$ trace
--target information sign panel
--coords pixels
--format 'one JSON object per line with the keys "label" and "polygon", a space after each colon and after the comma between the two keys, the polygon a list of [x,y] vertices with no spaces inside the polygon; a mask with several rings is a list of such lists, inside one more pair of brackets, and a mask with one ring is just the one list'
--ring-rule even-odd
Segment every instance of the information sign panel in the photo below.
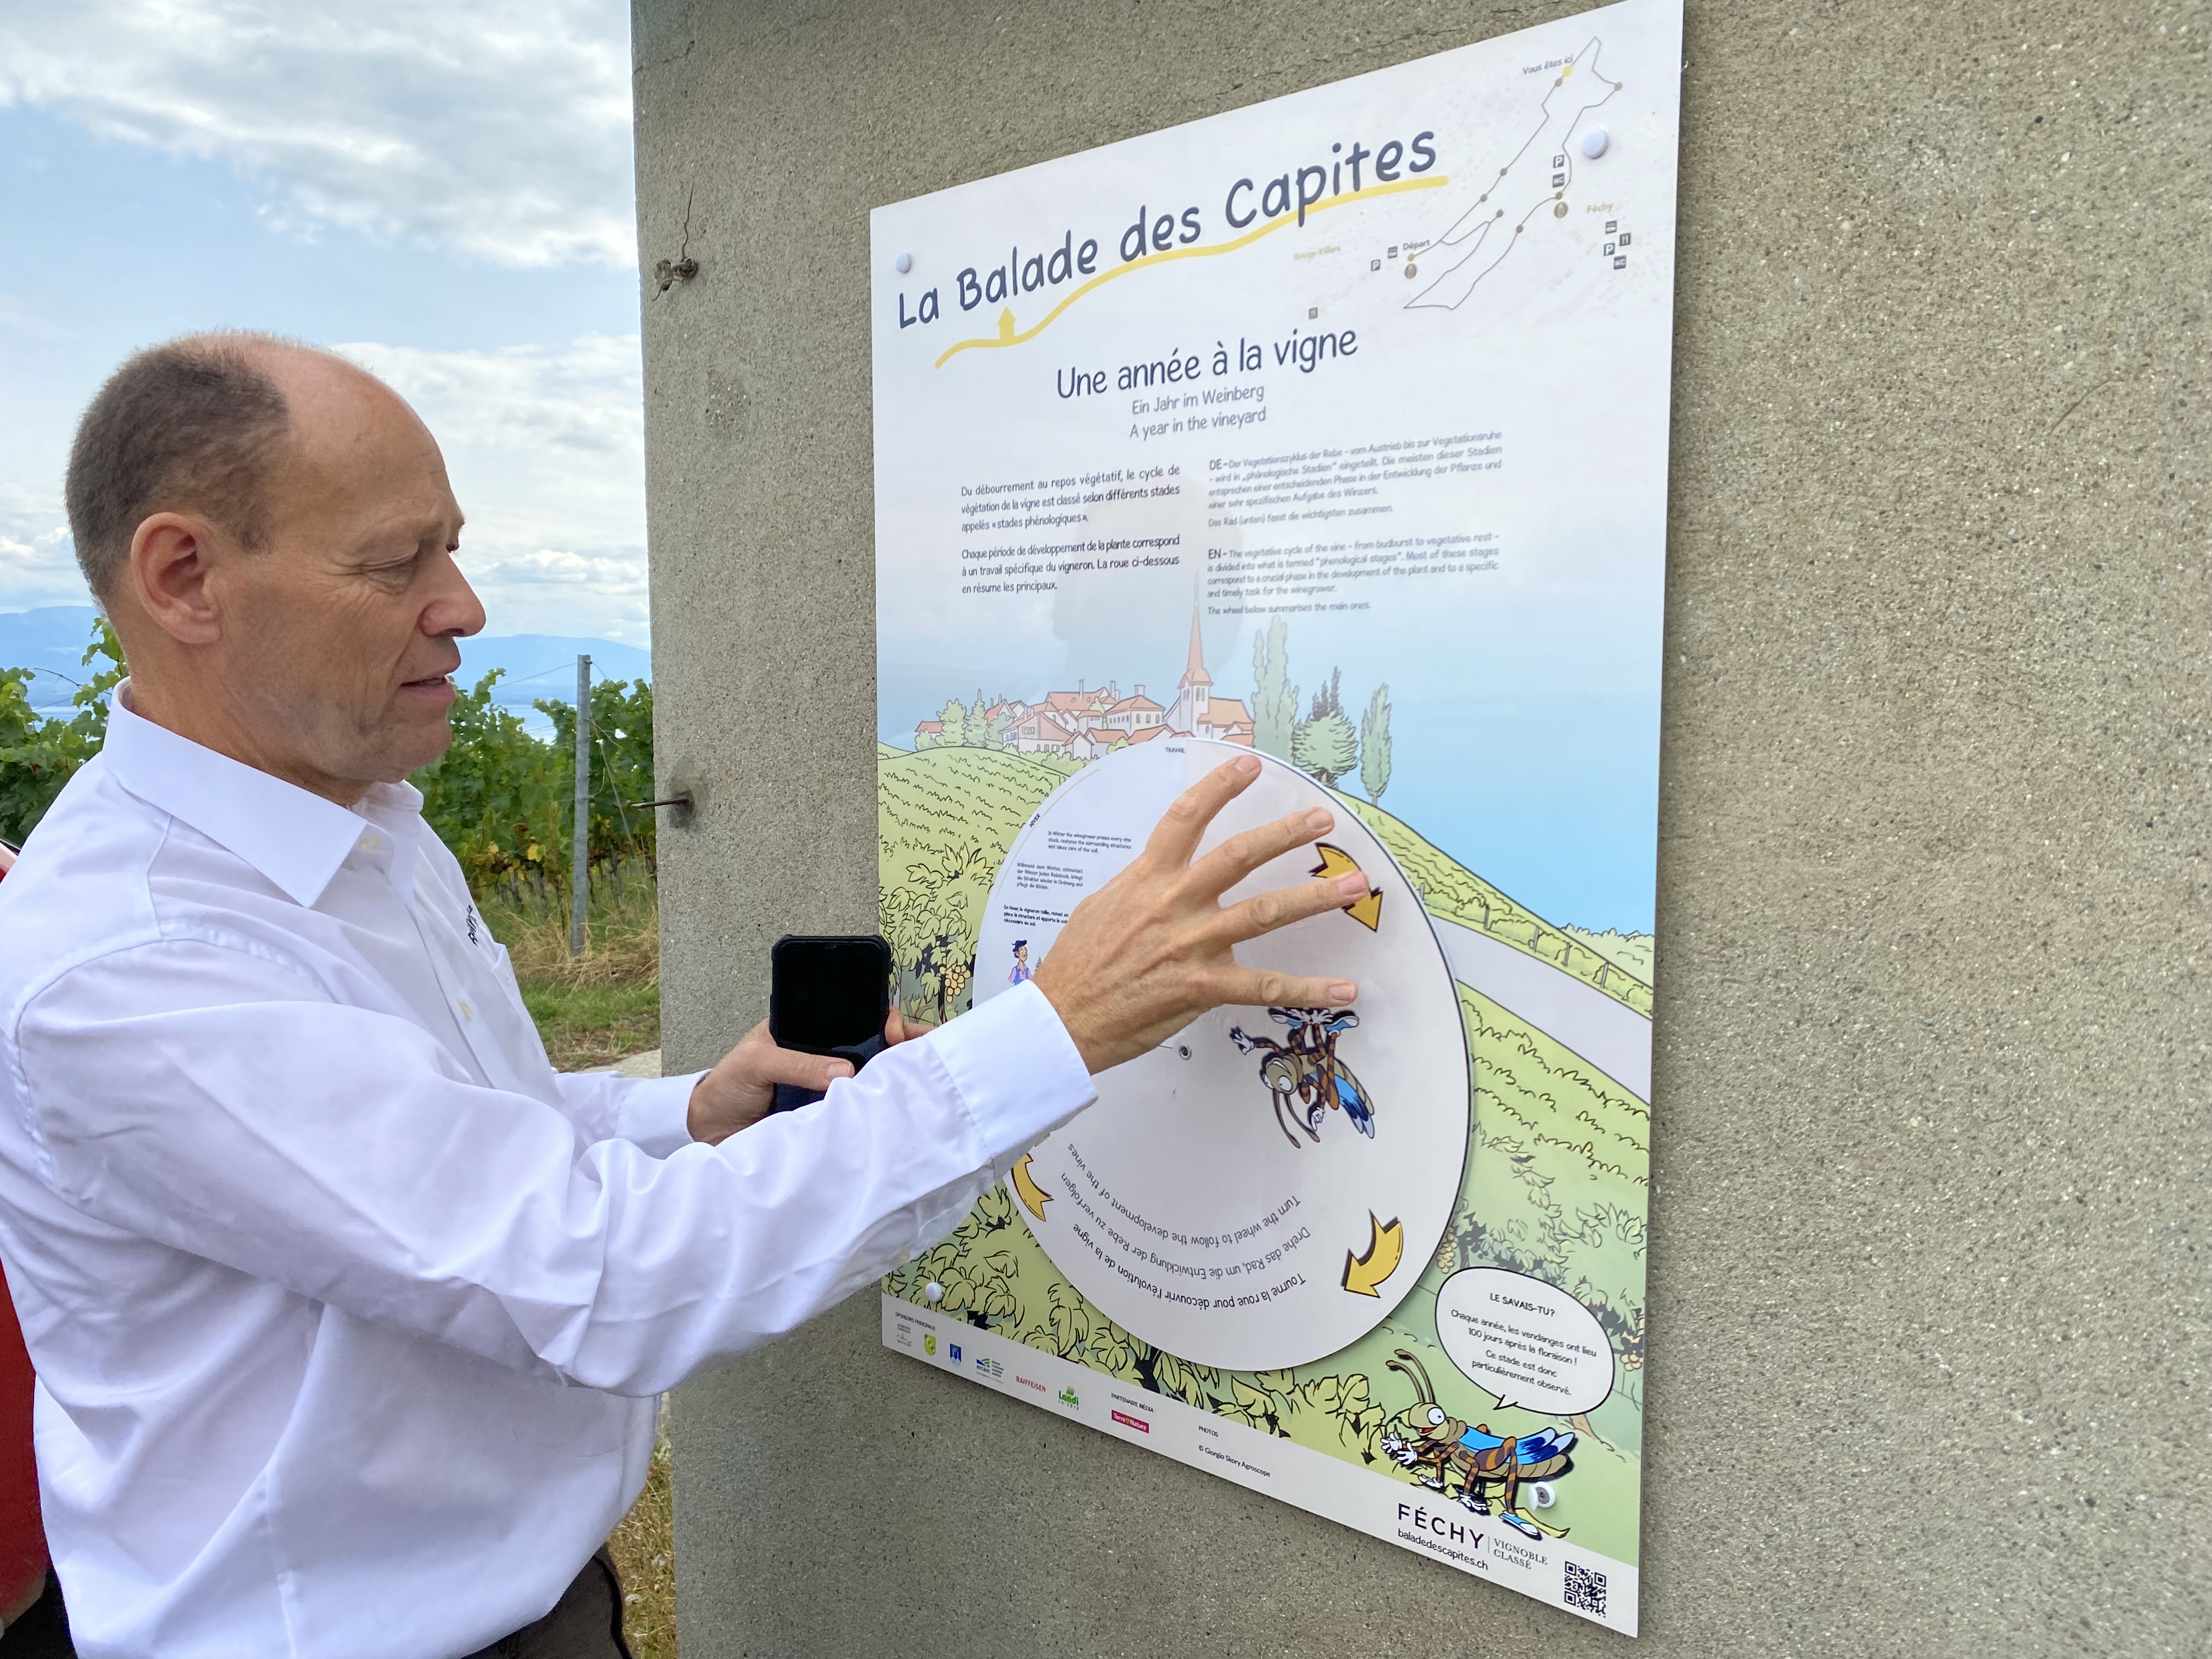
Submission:
{"label": "information sign panel", "polygon": [[1657,756],[1680,35],[1680,0],[1624,3],[880,210],[872,223],[883,916],[908,1012],[935,1020],[1027,979],[1075,903],[1125,864],[1187,779],[1242,750],[1269,762],[1216,834],[1313,803],[1331,807],[1338,829],[1252,878],[1257,887],[1358,866],[1375,896],[1244,950],[1245,957],[1358,978],[1358,1008],[1224,1009],[1100,1080],[1100,1102],[1024,1158],[953,1236],[884,1284],[884,1340],[901,1352],[1623,1631],[1636,1629]]}

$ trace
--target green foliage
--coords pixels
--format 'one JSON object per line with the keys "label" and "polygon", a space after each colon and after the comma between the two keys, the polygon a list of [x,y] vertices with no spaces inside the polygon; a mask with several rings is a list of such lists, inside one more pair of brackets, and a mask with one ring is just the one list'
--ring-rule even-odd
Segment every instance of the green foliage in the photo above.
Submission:
{"label": "green foliage", "polygon": [[[501,889],[516,903],[528,895],[542,910],[567,887],[572,835],[574,709],[566,704],[543,700],[535,705],[552,719],[558,736],[550,745],[529,736],[520,718],[492,700],[497,670],[458,696],[450,717],[454,738],[445,757],[415,775],[428,823],[454,852],[480,893]],[[119,643],[104,619],[98,619],[82,661],[95,670],[76,691],[70,718],[41,720],[27,702],[28,671],[0,667],[0,838],[21,843],[76,769],[98,751],[106,738],[107,697],[125,672]],[[652,867],[655,851],[653,815],[625,805],[651,794],[653,779],[652,689],[647,682],[605,681],[592,687],[593,775],[589,848],[591,869],[612,878],[618,902],[625,860]]]}
{"label": "green foliage", "polygon": [[967,714],[964,706],[956,698],[950,699],[939,714],[941,728],[935,739],[934,747],[963,747],[967,742]]}
{"label": "green foliage", "polygon": [[967,710],[965,724],[967,741],[971,747],[1003,748],[1008,720],[1004,710],[995,716],[988,713],[984,696],[979,687],[973,702]]}
{"label": "green foliage", "polygon": [[934,1022],[969,1006],[975,973],[1005,975],[1009,964],[975,964],[974,958],[984,901],[1014,836],[1032,810],[1080,763],[1062,757],[1026,756],[1006,750],[943,745],[910,755],[894,751],[878,757],[880,921],[898,968],[898,997],[908,1012]]}
{"label": "green foliage", "polygon": [[[521,718],[491,697],[501,671],[494,671],[458,697],[450,716],[454,739],[443,757],[414,775],[429,824],[457,856],[473,888],[519,904],[526,898],[543,911],[565,894],[569,878],[573,819],[574,708],[547,699],[534,704],[555,723],[556,737],[550,744],[529,735]],[[587,848],[589,870],[611,878],[618,902],[625,861],[653,868],[655,851],[653,814],[629,808],[626,803],[648,798],[653,786],[652,692],[647,682],[605,681],[592,686],[593,765]]]}
{"label": "green foliage", "polygon": [[[590,843],[592,863],[617,865],[623,859],[641,859],[651,866],[657,852],[654,813],[631,810],[628,803],[649,799],[654,793],[653,692],[648,681],[596,681],[592,687]],[[568,809],[564,821],[573,836],[574,762],[574,712],[571,705],[540,698],[532,706],[549,718],[556,730],[551,746],[560,776],[559,789]]]}
{"label": "green foliage", "polygon": [[72,694],[73,714],[66,719],[42,719],[29,706],[27,693],[31,672],[17,668],[0,668],[0,838],[19,845],[31,832],[76,769],[98,752],[105,739],[108,696],[125,673],[120,646],[105,618],[95,617],[90,641],[80,659],[86,666],[104,663]]}
{"label": "green foliage", "polygon": [[412,781],[424,795],[424,817],[460,862],[472,886],[483,891],[530,884],[543,903],[548,880],[558,884],[565,861],[560,769],[550,747],[529,736],[520,717],[491,697],[501,672],[495,670],[457,697],[450,715],[453,740],[443,757],[416,774]]}
{"label": "green foliage", "polygon": [[1255,748],[1285,760],[1291,760],[1292,732],[1297,723],[1298,689],[1288,681],[1286,624],[1280,617],[1273,617],[1264,635],[1255,635],[1254,644],[1254,713]]}
{"label": "green foliage", "polygon": [[1621,932],[1615,930],[1595,931],[1566,926],[1561,932],[1634,978],[1649,984],[1653,981],[1655,944],[1653,934]]}
{"label": "green foliage", "polygon": [[1154,1394],[1161,1395],[1278,1437],[1287,1438],[1351,1461],[1376,1464],[1385,1411],[1370,1399],[1368,1378],[1363,1374],[1303,1376],[1292,1370],[1247,1374],[1187,1361],[1136,1338],[1098,1310],[1054,1269],[1004,1187],[995,1187],[982,1196],[956,1232],[884,1284],[887,1291],[927,1305],[925,1286],[935,1283],[941,1294],[933,1310],[998,1333]]}
{"label": "green foliage", "polygon": [[1326,787],[1334,787],[1338,778],[1352,770],[1358,761],[1358,737],[1348,717],[1343,713],[1339,695],[1340,670],[1333,672],[1327,686],[1315,695],[1309,719],[1298,725],[1291,735],[1291,758],[1294,764],[1315,776]]}
{"label": "green foliage", "polygon": [[1360,785],[1372,804],[1379,801],[1391,777],[1390,702],[1387,684],[1379,684],[1372,695],[1360,729]]}
{"label": "green foliage", "polygon": [[1010,713],[1002,707],[996,714],[991,713],[983,693],[978,689],[973,704],[963,705],[957,698],[950,699],[939,712],[940,732],[935,735],[923,734],[917,736],[916,750],[929,748],[957,748],[1009,749],[1013,745],[1006,734],[1012,723]]}

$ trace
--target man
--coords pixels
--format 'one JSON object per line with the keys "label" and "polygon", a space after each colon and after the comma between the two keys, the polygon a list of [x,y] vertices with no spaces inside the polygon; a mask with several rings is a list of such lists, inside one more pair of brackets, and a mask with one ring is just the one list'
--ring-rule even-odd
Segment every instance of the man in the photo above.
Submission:
{"label": "man", "polygon": [[[444,751],[458,647],[484,616],[453,560],[462,525],[434,441],[404,403],[367,374],[325,354],[250,335],[178,340],[127,362],[87,410],[72,450],[67,496],[78,554],[127,656],[103,754],[76,775],[27,843],[0,904],[0,1252],[41,1382],[36,1425],[47,1525],[81,1651],[89,1656],[606,1654],[620,1651],[618,1589],[593,1553],[642,1485],[658,1395],[702,1366],[784,1333],[941,1237],[1024,1150],[1091,1100],[1089,1075],[1143,1052],[1213,1005],[1344,1005],[1355,988],[1242,969],[1234,945],[1360,896],[1364,881],[1311,882],[1223,908],[1218,896],[1255,867],[1329,829],[1322,811],[1240,835],[1192,862],[1206,823],[1259,769],[1255,759],[1220,769],[1176,803],[1141,858],[1077,911],[1031,980],[938,1031],[892,1048],[865,1070],[777,1048],[758,1027],[707,1073],[657,1082],[554,1074],[453,858],[424,828],[404,776]],[[829,1091],[812,1108],[768,1116],[777,1083]]]}

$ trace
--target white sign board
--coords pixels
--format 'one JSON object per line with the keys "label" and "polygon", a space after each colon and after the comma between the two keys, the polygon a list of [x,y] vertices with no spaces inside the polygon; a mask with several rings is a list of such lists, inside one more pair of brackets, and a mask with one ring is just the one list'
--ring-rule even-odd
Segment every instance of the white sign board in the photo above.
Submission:
{"label": "white sign board", "polygon": [[1358,866],[1381,896],[1369,913],[1318,917],[1241,952],[1357,977],[1357,1009],[1225,1009],[1100,1080],[1100,1103],[1034,1152],[946,1243],[884,1283],[884,1340],[906,1352],[1623,1631],[1636,1628],[1657,747],[1680,41],[1680,0],[1625,3],[877,210],[872,231],[883,916],[910,1012],[941,1018],[1025,979],[1074,904],[1123,865],[1188,777],[1243,749],[1274,758],[1217,833],[1316,803],[1338,828],[1252,878],[1255,887]]}

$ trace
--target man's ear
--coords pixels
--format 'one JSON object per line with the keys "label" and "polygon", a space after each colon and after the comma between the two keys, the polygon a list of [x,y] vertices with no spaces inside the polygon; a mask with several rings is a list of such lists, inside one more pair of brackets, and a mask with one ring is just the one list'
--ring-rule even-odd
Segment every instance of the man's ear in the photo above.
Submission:
{"label": "man's ear", "polygon": [[133,538],[122,582],[140,609],[180,645],[204,645],[214,643],[221,635],[220,611],[212,578],[220,553],[217,533],[208,521],[196,514],[161,512],[149,516],[140,524]]}

